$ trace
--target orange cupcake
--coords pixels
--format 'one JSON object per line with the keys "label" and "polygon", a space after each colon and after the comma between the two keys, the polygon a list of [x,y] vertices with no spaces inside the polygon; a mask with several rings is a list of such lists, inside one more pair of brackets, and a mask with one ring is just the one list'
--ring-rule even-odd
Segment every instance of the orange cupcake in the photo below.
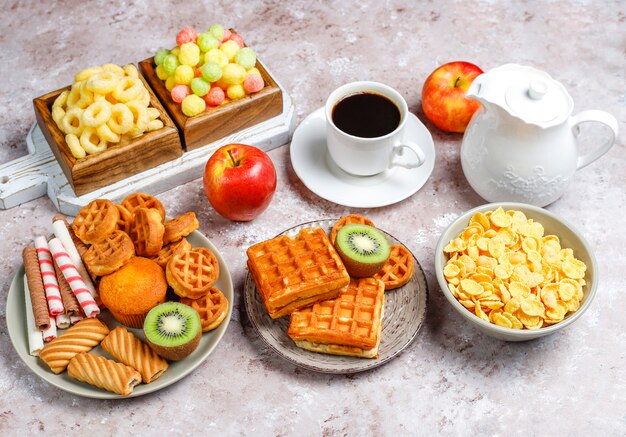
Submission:
{"label": "orange cupcake", "polygon": [[167,284],[164,271],[155,261],[141,257],[134,257],[117,271],[101,278],[99,289],[100,296],[103,302],[117,321],[131,328],[142,328],[145,317],[151,308],[164,302],[166,298]]}

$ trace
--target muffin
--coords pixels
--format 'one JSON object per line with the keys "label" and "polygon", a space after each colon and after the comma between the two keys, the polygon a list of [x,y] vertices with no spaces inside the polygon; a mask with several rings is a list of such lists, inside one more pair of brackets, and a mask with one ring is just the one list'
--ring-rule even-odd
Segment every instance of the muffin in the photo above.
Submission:
{"label": "muffin", "polygon": [[167,284],[164,270],[154,261],[141,257],[134,257],[129,262],[113,273],[102,277],[99,286],[99,293],[102,301],[117,321],[131,328],[142,328],[145,317],[152,308],[164,302],[166,298]]}

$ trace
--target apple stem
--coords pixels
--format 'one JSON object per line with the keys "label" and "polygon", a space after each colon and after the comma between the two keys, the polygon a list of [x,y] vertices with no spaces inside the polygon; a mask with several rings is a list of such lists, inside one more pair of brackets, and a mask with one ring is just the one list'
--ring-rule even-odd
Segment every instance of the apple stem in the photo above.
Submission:
{"label": "apple stem", "polygon": [[234,157],[232,152],[231,149],[227,149],[229,150],[227,151],[231,160],[233,167],[237,167],[240,163],[239,160],[238,160]]}
{"label": "apple stem", "polygon": [[461,79],[461,77],[457,77],[455,81],[454,87],[456,88],[459,87],[459,82]]}

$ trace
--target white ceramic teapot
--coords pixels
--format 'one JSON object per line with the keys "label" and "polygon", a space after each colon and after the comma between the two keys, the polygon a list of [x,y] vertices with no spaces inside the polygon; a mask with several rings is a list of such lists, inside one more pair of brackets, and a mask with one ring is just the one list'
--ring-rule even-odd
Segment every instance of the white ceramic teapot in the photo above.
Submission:
{"label": "white ceramic teapot", "polygon": [[[487,201],[517,201],[542,206],[552,203],[562,195],[576,170],[583,168],[603,155],[613,146],[618,134],[618,122],[611,114],[596,110],[588,110],[571,117],[574,102],[561,83],[553,79],[546,73],[530,67],[512,64],[505,64],[475,78],[466,95],[480,102],[482,106],[474,115],[466,129],[461,148],[461,162],[464,173],[472,188]],[[592,121],[603,123],[611,129],[612,135],[609,140],[584,156],[579,154],[576,138],[579,124]]]}

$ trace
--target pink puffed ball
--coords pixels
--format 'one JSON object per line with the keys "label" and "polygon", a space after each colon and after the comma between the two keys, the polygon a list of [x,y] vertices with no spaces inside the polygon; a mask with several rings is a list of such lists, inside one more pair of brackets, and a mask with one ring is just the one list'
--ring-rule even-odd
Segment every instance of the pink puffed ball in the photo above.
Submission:
{"label": "pink puffed ball", "polygon": [[225,41],[229,40],[232,34],[232,32],[228,29],[224,29],[224,34],[223,38],[221,42],[225,42]]}
{"label": "pink puffed ball", "polygon": [[219,87],[215,86],[210,89],[209,91],[204,97],[205,102],[210,106],[218,106],[223,102],[225,98],[225,94],[223,90]]}
{"label": "pink puffed ball", "polygon": [[233,32],[230,36],[229,40],[235,41],[239,46],[241,48],[245,47],[244,46],[244,41],[241,35],[234,33]]}
{"label": "pink puffed ball", "polygon": [[243,87],[246,93],[249,94],[262,90],[264,86],[263,80],[261,76],[256,74],[250,74],[246,76],[243,85]]}
{"label": "pink puffed ball", "polygon": [[195,43],[198,36],[196,30],[192,27],[186,27],[181,30],[177,35],[176,39],[177,45],[181,46],[183,44],[192,42]]}
{"label": "pink puffed ball", "polygon": [[179,84],[179,85],[174,86],[171,92],[171,96],[175,103],[181,103],[185,98],[186,97],[191,94],[190,86],[186,85]]}

